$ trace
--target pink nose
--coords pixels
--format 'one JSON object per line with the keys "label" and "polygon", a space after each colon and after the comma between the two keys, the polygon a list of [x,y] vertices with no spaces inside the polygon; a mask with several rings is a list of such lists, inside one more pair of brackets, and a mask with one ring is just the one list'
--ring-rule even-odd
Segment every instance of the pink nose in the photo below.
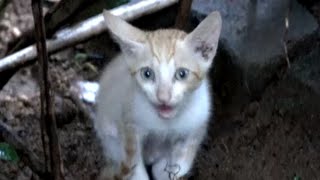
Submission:
{"label": "pink nose", "polygon": [[164,89],[160,89],[162,88],[158,89],[157,93],[157,97],[160,103],[168,104],[169,103],[171,98],[171,94],[170,90]]}

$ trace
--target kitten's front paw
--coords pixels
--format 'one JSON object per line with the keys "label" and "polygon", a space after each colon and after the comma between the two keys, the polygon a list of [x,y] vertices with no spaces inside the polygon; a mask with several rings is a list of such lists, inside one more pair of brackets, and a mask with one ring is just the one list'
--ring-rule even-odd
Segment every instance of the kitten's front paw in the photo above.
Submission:
{"label": "kitten's front paw", "polygon": [[139,165],[138,165],[135,167],[133,175],[130,178],[130,180],[149,180],[149,177],[147,173],[143,164]]}
{"label": "kitten's front paw", "polygon": [[108,166],[104,167],[102,171],[101,170],[99,177],[96,179],[101,180],[131,180],[134,173],[133,174],[134,167],[130,167],[124,163],[122,163],[120,169],[120,170],[113,167]]}
{"label": "kitten's front paw", "polygon": [[180,166],[177,164],[171,164],[166,160],[162,159],[164,160],[161,160],[154,165],[153,164],[152,171],[152,172],[154,179],[159,180],[177,180],[179,179],[178,176],[177,176],[180,170]]}

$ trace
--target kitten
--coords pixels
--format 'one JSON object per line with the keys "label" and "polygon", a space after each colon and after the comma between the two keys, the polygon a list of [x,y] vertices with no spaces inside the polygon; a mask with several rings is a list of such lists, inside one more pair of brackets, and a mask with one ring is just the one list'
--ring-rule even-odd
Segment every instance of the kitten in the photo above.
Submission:
{"label": "kitten", "polygon": [[101,179],[117,179],[146,180],[151,179],[148,175],[145,166],[151,166],[152,178],[157,180],[177,179],[187,174],[191,168],[198,149],[206,133],[211,109],[211,104],[207,74],[216,53],[222,22],[219,12],[212,12],[190,35],[178,30],[166,29],[148,32],[139,29],[104,10],[106,26],[113,37],[120,46],[122,53],[111,62],[103,73],[97,98],[97,117],[93,123],[98,136],[101,141],[106,159],[108,164],[101,175]]}

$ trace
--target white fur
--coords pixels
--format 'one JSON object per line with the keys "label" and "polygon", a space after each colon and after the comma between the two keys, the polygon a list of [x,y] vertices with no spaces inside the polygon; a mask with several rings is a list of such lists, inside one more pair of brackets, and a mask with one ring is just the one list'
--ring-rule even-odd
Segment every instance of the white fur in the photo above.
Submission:
{"label": "white fur", "polygon": [[[159,135],[154,140],[159,142],[164,141],[167,137],[172,139],[191,136],[196,133],[201,134],[199,137],[195,136],[191,141],[196,141],[195,144],[200,144],[206,131],[206,126],[210,113],[210,98],[207,80],[203,81],[199,88],[189,95],[189,99],[182,104],[180,112],[172,119],[163,119],[158,116],[153,106],[132,78],[124,61],[119,57],[109,64],[102,78],[99,92],[97,98],[98,107],[97,108],[97,117],[94,123],[97,133],[103,145],[106,157],[112,159],[111,163],[126,161],[126,156],[123,149],[123,141],[121,132],[125,133],[126,129],[119,129],[119,127],[128,126],[136,128],[138,142],[143,143],[143,139],[150,134],[154,134]],[[147,179],[141,177],[147,177],[142,162],[143,158],[148,159],[154,159],[148,163],[153,163],[158,158],[151,157],[155,154],[162,156],[168,152],[160,152],[163,151],[172,151],[168,148],[158,152],[154,152],[146,155],[147,157],[142,157],[142,152],[137,152],[138,165],[132,178],[138,180]],[[193,157],[187,163],[180,160],[181,171],[180,176],[184,175],[188,172],[192,165]],[[169,162],[169,159],[162,159],[155,167],[163,168],[163,161]]]}

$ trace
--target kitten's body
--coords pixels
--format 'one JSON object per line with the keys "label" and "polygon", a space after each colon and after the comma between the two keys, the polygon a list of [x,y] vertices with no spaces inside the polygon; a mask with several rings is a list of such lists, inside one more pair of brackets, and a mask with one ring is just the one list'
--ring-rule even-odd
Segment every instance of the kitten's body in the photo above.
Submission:
{"label": "kitten's body", "polygon": [[[102,143],[105,155],[109,166],[102,177],[106,179],[115,179],[115,177],[122,179],[143,180],[149,179],[145,169],[145,165],[152,165],[152,176],[158,180],[175,179],[184,175],[190,170],[198,148],[205,135],[209,118],[211,104],[208,83],[206,76],[207,70],[210,66],[212,60],[207,59],[208,62],[197,63],[194,58],[212,59],[216,51],[216,47],[209,46],[209,51],[207,46],[203,47],[204,40],[200,42],[199,46],[194,47],[195,52],[188,52],[186,47],[187,34],[181,31],[173,30],[160,30],[152,32],[142,32],[109,14],[105,13],[107,23],[111,32],[118,41],[123,52],[109,64],[102,76],[99,93],[97,99],[97,117],[95,121],[95,128]],[[178,71],[178,66],[187,69],[188,75],[186,79],[180,74],[182,70]],[[153,74],[152,79],[144,73],[147,66]],[[124,35],[117,34],[121,31],[114,30],[121,28]],[[220,27],[218,27],[218,37],[220,32]]]}

